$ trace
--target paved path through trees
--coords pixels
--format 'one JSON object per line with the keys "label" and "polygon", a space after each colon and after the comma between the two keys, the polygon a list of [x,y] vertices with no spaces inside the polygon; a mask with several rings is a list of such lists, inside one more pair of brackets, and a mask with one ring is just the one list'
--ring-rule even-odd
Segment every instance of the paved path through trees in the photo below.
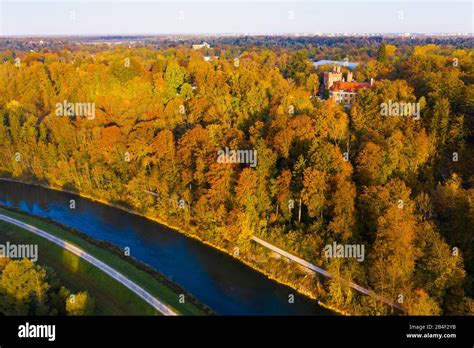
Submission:
{"label": "paved path through trees", "polygon": [[[329,272],[307,261],[285,251],[255,236],[252,236],[252,240],[265,247],[307,268],[328,278],[333,278],[333,275]],[[361,286],[355,283],[350,281],[349,284],[350,287],[364,294],[372,297],[391,306],[402,309],[399,305],[389,300],[374,293],[368,289]],[[343,282],[347,283],[347,280],[342,279]]]}

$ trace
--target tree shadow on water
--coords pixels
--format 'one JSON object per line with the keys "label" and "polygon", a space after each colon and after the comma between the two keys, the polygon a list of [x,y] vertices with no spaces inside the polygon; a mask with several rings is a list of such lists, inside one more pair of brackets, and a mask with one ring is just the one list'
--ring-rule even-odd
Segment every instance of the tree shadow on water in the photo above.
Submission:
{"label": "tree shadow on water", "polygon": [[62,185],[62,190],[67,192],[76,193],[74,194],[79,194],[80,191],[78,189],[73,183],[69,182],[66,183]]}

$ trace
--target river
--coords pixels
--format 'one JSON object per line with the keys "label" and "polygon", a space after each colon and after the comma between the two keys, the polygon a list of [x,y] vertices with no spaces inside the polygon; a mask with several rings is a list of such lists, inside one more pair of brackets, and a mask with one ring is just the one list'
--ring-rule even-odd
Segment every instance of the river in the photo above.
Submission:
{"label": "river", "polygon": [[[173,281],[181,286],[220,315],[332,315],[332,312],[318,305],[317,302],[297,293],[288,287],[270,279],[228,255],[174,230],[140,216],[109,206],[67,193],[25,184],[0,180],[0,203],[20,209],[31,214],[50,218],[80,231],[98,240],[103,240],[114,244],[121,248],[129,247],[132,256],[154,268]],[[76,209],[69,209],[69,199],[76,199]],[[294,303],[288,303],[288,294],[295,294]]]}

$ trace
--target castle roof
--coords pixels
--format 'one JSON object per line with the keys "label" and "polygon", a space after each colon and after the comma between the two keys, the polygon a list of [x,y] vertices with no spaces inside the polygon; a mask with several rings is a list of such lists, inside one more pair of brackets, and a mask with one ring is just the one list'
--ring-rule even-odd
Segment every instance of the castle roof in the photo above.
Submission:
{"label": "castle roof", "polygon": [[368,82],[353,82],[337,81],[335,82],[334,82],[330,89],[331,91],[336,92],[340,91],[353,92],[358,92],[359,89],[366,88],[370,88],[372,83]]}

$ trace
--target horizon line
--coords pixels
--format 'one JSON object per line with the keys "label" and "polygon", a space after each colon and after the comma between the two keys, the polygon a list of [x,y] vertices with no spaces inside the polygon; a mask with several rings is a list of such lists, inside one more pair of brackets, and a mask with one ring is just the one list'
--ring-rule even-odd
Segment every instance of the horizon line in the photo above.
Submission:
{"label": "horizon line", "polygon": [[39,38],[83,38],[106,37],[141,37],[146,38],[153,37],[172,36],[209,37],[218,36],[222,37],[227,36],[289,36],[312,37],[339,36],[436,36],[440,35],[463,36],[474,36],[474,32],[321,32],[314,33],[304,32],[292,32],[270,33],[247,33],[225,32],[218,32],[214,33],[132,33],[107,33],[85,34],[8,34],[6,35],[0,34],[0,38],[30,38],[34,37]]}

